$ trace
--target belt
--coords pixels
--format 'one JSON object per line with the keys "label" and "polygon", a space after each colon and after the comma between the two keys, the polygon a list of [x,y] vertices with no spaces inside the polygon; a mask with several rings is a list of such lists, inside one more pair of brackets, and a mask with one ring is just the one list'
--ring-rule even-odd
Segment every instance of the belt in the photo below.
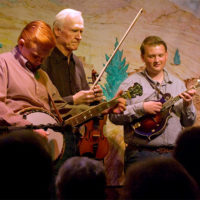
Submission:
{"label": "belt", "polygon": [[174,148],[174,146],[159,146],[143,145],[131,144],[127,144],[126,148],[130,149],[134,149],[140,151],[150,151],[157,152],[161,154],[164,153],[168,153],[173,152]]}

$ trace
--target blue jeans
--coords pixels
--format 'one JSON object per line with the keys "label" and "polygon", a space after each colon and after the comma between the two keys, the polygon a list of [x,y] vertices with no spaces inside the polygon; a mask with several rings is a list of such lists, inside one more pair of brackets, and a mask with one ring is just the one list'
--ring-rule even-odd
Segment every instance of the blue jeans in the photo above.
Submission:
{"label": "blue jeans", "polygon": [[154,151],[142,150],[141,151],[133,149],[134,150],[127,149],[125,150],[124,165],[124,171],[126,172],[129,166],[136,162],[144,160],[148,158],[153,158],[163,156],[168,157],[172,157],[172,153],[171,152],[163,153],[162,154],[158,152]]}

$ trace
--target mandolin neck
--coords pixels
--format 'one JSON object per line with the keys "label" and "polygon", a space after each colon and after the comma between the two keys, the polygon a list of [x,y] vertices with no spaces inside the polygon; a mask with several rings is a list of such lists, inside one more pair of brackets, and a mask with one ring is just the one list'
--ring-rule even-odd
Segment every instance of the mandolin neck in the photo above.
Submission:
{"label": "mandolin neck", "polygon": [[[174,105],[177,101],[181,99],[182,98],[178,95],[175,97],[170,99],[166,102],[164,103],[162,107],[161,112],[169,108]],[[192,89],[198,89],[196,88],[200,87],[200,80],[197,80],[197,84],[195,85],[191,88],[185,91],[186,92],[187,92]]]}
{"label": "mandolin neck", "polygon": [[179,96],[175,96],[177,97],[172,98],[163,104],[161,111],[161,112],[169,108],[175,104],[175,103],[181,99],[181,97]]}

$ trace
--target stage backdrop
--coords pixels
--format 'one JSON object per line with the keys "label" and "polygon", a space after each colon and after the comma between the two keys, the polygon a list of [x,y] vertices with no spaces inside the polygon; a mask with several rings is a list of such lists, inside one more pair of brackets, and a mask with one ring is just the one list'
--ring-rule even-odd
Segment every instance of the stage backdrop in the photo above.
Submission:
{"label": "stage backdrop", "polygon": [[[167,65],[167,69],[173,74],[184,81],[187,86],[194,85],[200,74],[200,1],[186,0],[89,0],[0,0],[0,52],[10,51],[16,44],[17,39],[20,32],[25,25],[31,21],[36,20],[43,20],[52,25],[56,13],[65,8],[73,8],[81,11],[85,21],[85,28],[82,41],[79,49],[76,53],[83,60],[88,81],[91,81],[90,76],[93,68],[100,73],[107,61],[122,38],[133,20],[141,8],[144,9],[142,13],[121,46],[108,69],[104,74],[100,83],[108,100],[112,98],[119,84],[129,75],[143,69],[143,63],[140,58],[140,53],[139,48],[141,43],[146,36],[153,35],[157,35],[163,38],[166,42],[168,46],[169,57]],[[114,125],[108,121],[104,131],[110,141],[110,150],[104,161],[109,185],[114,185],[123,184],[123,155],[124,151],[123,132],[122,127]],[[195,98],[195,104],[198,114],[195,126],[200,124],[200,112],[199,95],[199,91]],[[116,87],[111,89],[110,84]],[[112,73],[108,76],[108,71]]]}

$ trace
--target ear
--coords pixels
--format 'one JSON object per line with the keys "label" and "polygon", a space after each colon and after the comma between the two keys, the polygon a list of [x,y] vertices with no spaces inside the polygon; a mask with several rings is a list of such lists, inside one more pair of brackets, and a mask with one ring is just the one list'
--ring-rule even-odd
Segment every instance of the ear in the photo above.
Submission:
{"label": "ear", "polygon": [[144,55],[142,54],[140,55],[143,62],[144,62]]}
{"label": "ear", "polygon": [[25,44],[25,40],[21,38],[18,42],[18,47],[21,49]]}
{"label": "ear", "polygon": [[62,30],[58,27],[54,27],[53,31],[55,35],[55,37],[58,37],[60,35],[61,31]]}
{"label": "ear", "polygon": [[168,59],[168,52],[166,52],[166,59]]}

